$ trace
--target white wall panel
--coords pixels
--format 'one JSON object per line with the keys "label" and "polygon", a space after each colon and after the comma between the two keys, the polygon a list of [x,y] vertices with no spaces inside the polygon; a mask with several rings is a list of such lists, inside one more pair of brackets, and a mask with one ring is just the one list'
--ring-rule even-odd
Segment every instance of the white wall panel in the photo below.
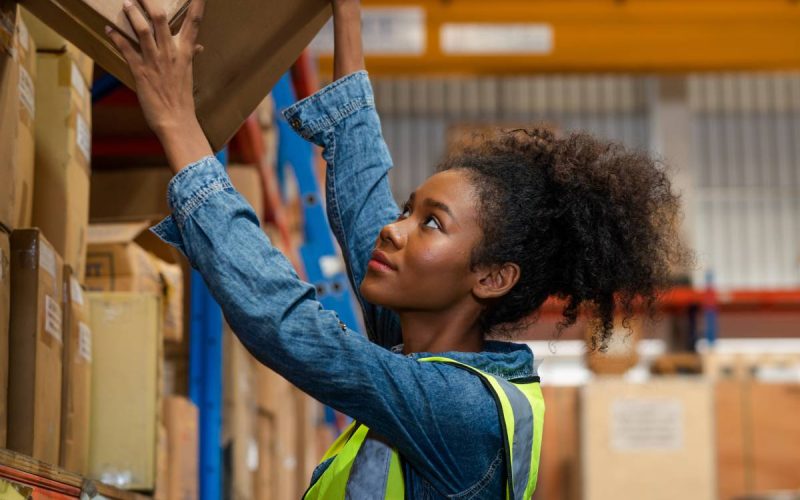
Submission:
{"label": "white wall panel", "polygon": [[800,286],[800,213],[798,203],[800,196],[800,126],[800,75],[793,73],[697,75],[690,76],[690,103],[693,115],[693,147],[696,159],[697,201],[696,241],[700,265],[695,273],[695,281],[702,284],[704,272],[711,270],[720,288],[790,288]]}

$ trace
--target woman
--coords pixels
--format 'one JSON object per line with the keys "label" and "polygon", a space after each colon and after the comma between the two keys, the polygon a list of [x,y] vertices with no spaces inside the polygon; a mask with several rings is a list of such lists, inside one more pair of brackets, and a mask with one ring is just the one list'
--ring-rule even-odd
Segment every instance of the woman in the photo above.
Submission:
{"label": "woman", "polygon": [[175,174],[168,193],[173,214],[153,230],[166,241],[181,249],[203,276],[235,332],[255,357],[319,400],[351,416],[357,422],[343,434],[314,473],[306,498],[529,498],[535,487],[541,439],[543,407],[531,351],[521,344],[486,340],[491,334],[513,335],[551,294],[566,299],[563,326],[573,323],[581,305],[598,319],[597,339],[603,344],[611,329],[616,300],[628,313],[635,295],[652,300],[678,250],[673,232],[678,203],[665,174],[648,158],[578,133],[559,140],[545,130],[516,130],[478,139],[443,162],[438,172],[419,187],[400,211],[393,202],[387,179],[390,163],[361,54],[359,0],[333,0],[335,44],[335,82],[284,112],[291,125],[304,137],[322,147],[327,164],[327,207],[330,223],[341,246],[362,308],[370,340],[348,328],[316,302],[314,287],[299,280],[286,259],[268,242],[251,208],[232,187],[223,168],[217,163],[196,119],[192,97],[192,63],[203,0],[193,0],[181,32],[172,37],[162,12],[139,0],[153,22],[152,31],[138,7],[126,3],[125,10],[141,41],[137,50],[118,33],[108,32],[131,66],[146,119],[161,140]]}

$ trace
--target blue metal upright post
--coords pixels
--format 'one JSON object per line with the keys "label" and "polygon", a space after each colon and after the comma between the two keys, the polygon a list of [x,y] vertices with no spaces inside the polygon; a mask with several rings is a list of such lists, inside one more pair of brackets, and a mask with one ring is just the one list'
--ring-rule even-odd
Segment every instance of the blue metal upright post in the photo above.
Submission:
{"label": "blue metal upright post", "polygon": [[[221,445],[222,409],[222,316],[220,308],[211,295],[201,275],[196,270],[192,270],[191,291],[189,390],[191,400],[197,405],[199,412],[199,500],[218,500],[222,498],[222,449]],[[227,148],[216,155],[224,166],[227,162]]]}

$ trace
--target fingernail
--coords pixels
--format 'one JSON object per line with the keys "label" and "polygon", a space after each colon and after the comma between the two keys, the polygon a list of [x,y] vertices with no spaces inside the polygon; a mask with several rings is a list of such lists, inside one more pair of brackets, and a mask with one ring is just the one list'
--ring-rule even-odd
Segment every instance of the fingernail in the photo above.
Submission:
{"label": "fingernail", "polygon": [[106,25],[104,29],[106,34],[111,34],[112,30],[112,28],[110,26]]}
{"label": "fingernail", "polygon": [[127,9],[128,8],[132,7],[133,4],[132,3],[130,0],[125,0],[123,3],[123,7]]}

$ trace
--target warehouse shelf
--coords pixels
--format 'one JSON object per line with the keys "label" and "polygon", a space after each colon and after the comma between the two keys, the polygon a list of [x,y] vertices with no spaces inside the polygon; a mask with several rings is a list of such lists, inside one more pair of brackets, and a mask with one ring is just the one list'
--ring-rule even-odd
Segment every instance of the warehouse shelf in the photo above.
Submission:
{"label": "warehouse shelf", "polygon": [[[587,0],[565,2],[560,0],[499,0],[494,2],[423,0],[364,0],[363,28],[368,66],[372,75],[511,74],[551,72],[631,72],[729,71],[733,69],[764,70],[795,68],[800,64],[800,33],[797,29],[800,13],[795,0],[739,0],[735,2],[712,0],[633,1]],[[316,45],[321,50],[320,67],[324,75],[333,72],[332,27],[329,23]],[[681,41],[680,49],[676,49],[676,32]]]}
{"label": "warehouse shelf", "polygon": [[[767,290],[751,289],[717,290],[710,291],[688,287],[675,287],[664,292],[658,303],[659,309],[668,312],[676,312],[694,306],[705,308],[715,308],[720,311],[737,311],[741,310],[770,312],[781,311],[800,311],[800,289]],[[557,299],[550,299],[541,307],[541,314],[550,315],[560,314],[563,309],[564,302]]]}
{"label": "warehouse shelf", "polygon": [[707,291],[694,289],[686,287],[679,287],[668,291],[664,297],[664,306],[676,308],[685,307],[693,305],[714,304],[722,310],[744,309],[775,310],[787,309],[793,311],[800,310],[800,289],[782,289],[774,290],[742,289]]}
{"label": "warehouse shelf", "polygon": [[92,480],[12,451],[0,448],[0,479],[6,480],[33,488],[34,492],[32,498],[68,499],[75,498],[105,498],[113,500],[143,500],[151,498],[134,492],[119,489],[101,482]]}

